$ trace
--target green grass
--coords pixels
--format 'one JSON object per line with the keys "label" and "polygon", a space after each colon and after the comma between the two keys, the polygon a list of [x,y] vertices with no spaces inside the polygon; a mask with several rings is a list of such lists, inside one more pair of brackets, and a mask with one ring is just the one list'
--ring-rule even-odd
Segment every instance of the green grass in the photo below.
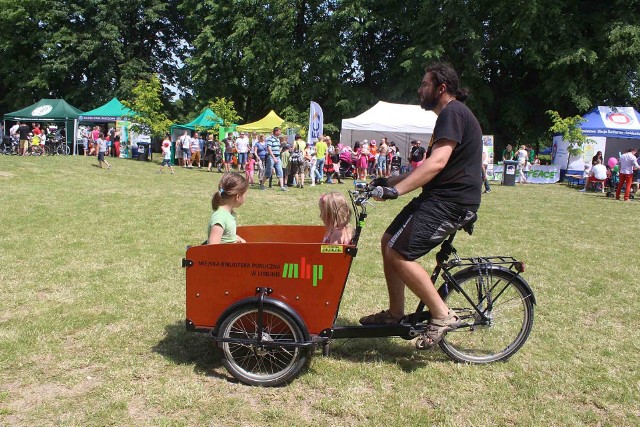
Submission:
{"label": "green grass", "polygon": [[[203,241],[210,210],[210,198],[220,174],[178,168],[175,175],[156,173],[158,164],[116,159],[110,171],[97,168],[95,158],[74,157],[24,158],[1,156],[0,161],[0,218],[3,224],[0,240],[0,425],[156,426],[369,425],[399,426],[416,425],[470,426],[485,425],[638,425],[640,421],[640,298],[637,224],[640,202],[617,202],[592,193],[584,194],[560,185],[494,186],[492,194],[484,196],[474,237],[459,235],[456,246],[462,255],[512,255],[527,262],[526,276],[538,299],[533,334],[520,352],[507,362],[475,367],[453,363],[442,352],[419,352],[402,339],[355,340],[334,342],[332,356],[324,359],[318,352],[306,372],[286,387],[263,389],[237,384],[224,369],[209,337],[184,331],[185,281],[180,262],[186,246]],[[387,299],[381,270],[378,240],[389,221],[408,199],[378,204],[372,208],[347,285],[339,318],[340,323],[355,323],[360,316],[385,307]],[[332,185],[282,192],[250,190],[246,203],[239,211],[239,224],[318,224],[317,197],[328,188],[345,191],[349,186]],[[432,254],[421,261],[429,269],[434,263]]]}

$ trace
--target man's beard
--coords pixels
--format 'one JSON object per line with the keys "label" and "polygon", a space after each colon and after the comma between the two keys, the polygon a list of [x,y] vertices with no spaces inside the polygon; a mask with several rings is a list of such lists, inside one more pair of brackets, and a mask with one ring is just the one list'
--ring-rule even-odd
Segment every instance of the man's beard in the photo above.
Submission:
{"label": "man's beard", "polygon": [[421,107],[425,110],[432,110],[437,106],[438,102],[437,96],[436,93],[430,93],[429,96],[422,98],[420,103]]}

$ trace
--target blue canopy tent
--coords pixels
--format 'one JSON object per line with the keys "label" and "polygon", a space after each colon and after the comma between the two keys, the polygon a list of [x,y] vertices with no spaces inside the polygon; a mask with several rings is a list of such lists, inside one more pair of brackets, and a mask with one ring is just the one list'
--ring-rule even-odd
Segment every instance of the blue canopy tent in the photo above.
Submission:
{"label": "blue canopy tent", "polygon": [[582,117],[586,120],[580,125],[584,134],[590,137],[600,137],[630,139],[640,139],[640,115],[633,107],[612,107],[600,106],[593,109]]}
{"label": "blue canopy tent", "polygon": [[620,153],[631,147],[640,148],[640,114],[632,107],[617,107],[599,106],[594,108],[582,117],[586,120],[581,125],[582,132],[589,138],[589,142],[583,146],[583,153],[577,157],[569,157],[567,149],[568,143],[559,135],[554,136],[552,151],[552,162],[559,165],[562,169],[567,168],[567,173],[582,173],[585,163],[588,163],[597,151],[602,151],[605,161],[611,157],[618,157]]}

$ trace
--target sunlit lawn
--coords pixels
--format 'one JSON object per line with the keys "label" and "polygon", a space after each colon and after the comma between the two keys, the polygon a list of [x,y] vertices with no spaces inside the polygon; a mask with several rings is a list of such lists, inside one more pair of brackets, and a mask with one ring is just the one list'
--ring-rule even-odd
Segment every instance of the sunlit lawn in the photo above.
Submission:
{"label": "sunlit lawn", "polygon": [[[203,241],[210,212],[210,197],[220,174],[177,168],[175,175],[157,173],[156,163],[114,159],[112,171],[98,169],[96,158],[74,157],[23,158],[2,156],[0,160],[0,216],[3,224],[0,243],[0,424],[29,426],[178,425],[374,425],[397,426],[420,425],[640,425],[640,305],[638,224],[640,201],[618,202],[594,193],[583,194],[562,184],[503,187],[495,183],[491,194],[484,196],[475,235],[458,237],[456,246],[462,255],[513,255],[527,262],[525,276],[536,293],[538,303],[532,336],[519,353],[507,362],[483,366],[456,364],[439,351],[419,352],[402,339],[355,340],[335,343],[329,359],[316,353],[307,371],[287,386],[268,390],[237,384],[224,369],[208,336],[184,332],[184,271],[179,264],[186,246]],[[387,307],[378,243],[382,231],[408,198],[395,202],[379,203],[371,211],[341,306],[340,323],[355,323],[360,316]],[[318,224],[317,199],[324,190],[347,190],[349,184],[308,188],[286,192],[250,190],[246,203],[239,211],[239,224]],[[428,255],[422,262],[430,269],[434,258]]]}

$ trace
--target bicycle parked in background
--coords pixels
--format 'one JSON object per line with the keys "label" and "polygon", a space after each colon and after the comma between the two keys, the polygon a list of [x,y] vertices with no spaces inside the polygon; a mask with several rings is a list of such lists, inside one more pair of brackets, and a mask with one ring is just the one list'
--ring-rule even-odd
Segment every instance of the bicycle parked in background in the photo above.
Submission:
{"label": "bicycle parked in background", "polygon": [[66,139],[62,137],[57,137],[47,141],[45,145],[45,150],[47,155],[55,155],[53,154],[62,155],[70,155],[70,148],[66,141]]}
{"label": "bicycle parked in background", "polygon": [[0,154],[9,155],[19,155],[19,141],[18,137],[11,136],[9,137],[3,137],[2,142],[0,146]]}

